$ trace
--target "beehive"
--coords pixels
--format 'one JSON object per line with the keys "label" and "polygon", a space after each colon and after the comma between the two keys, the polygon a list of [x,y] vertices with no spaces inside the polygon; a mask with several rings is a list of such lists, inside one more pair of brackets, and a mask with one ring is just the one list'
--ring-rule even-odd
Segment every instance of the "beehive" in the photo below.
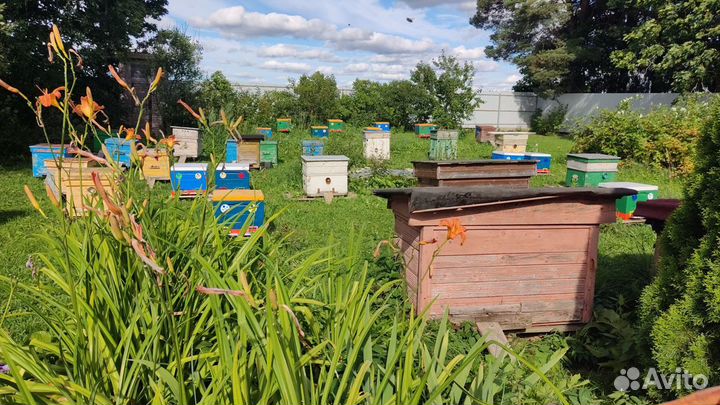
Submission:
{"label": "beehive", "polygon": [[302,155],[313,156],[319,156],[324,154],[324,142],[320,140],[302,140]]}
{"label": "beehive", "polygon": [[413,161],[415,175],[418,179],[419,186],[502,186],[528,188],[532,177],[536,174],[535,162],[522,160],[513,161],[503,160],[476,160],[472,161]]}
{"label": "beehive", "polygon": [[327,138],[329,134],[327,126],[311,126],[310,132],[311,132],[312,137],[317,138]]}
{"label": "beehive", "polygon": [[374,126],[378,128],[382,131],[390,132],[391,128],[390,127],[390,123],[388,122],[383,122],[377,121],[379,122],[374,122],[373,125]]}
{"label": "beehive", "polygon": [[658,186],[646,184],[629,182],[605,182],[598,185],[601,188],[621,188],[633,190],[637,193],[635,194],[621,197],[616,202],[616,215],[618,218],[626,221],[631,219],[636,211],[638,202],[643,202],[652,201],[659,198],[659,190]]}
{"label": "beehive", "polygon": [[535,152],[526,152],[524,155],[525,160],[533,160],[537,161],[537,170],[538,174],[549,174],[551,166],[552,156],[551,154]]}
{"label": "beehive", "polygon": [[176,143],[173,150],[174,156],[179,157],[186,157],[194,158],[198,157],[202,147],[201,142],[200,132],[199,128],[186,127],[172,126],[171,128],[173,137],[175,136]]}
{"label": "beehive", "polygon": [[314,197],[322,196],[327,193],[338,195],[346,195],[348,191],[348,167],[349,159],[345,156],[339,155],[317,156],[309,156],[301,155],[304,190],[307,196]]}
{"label": "beehive", "polygon": [[272,128],[266,127],[258,127],[257,130],[258,134],[263,135],[264,135],[265,139],[271,139],[273,135]]}
{"label": "beehive", "polygon": [[143,176],[148,180],[170,180],[170,161],[167,150],[154,148],[152,149],[144,149],[137,152],[142,161],[142,166]]}
{"label": "beehive", "polygon": [[343,132],[345,128],[345,124],[343,120],[339,119],[328,119],[328,127],[330,132],[333,133]]}
{"label": "beehive", "polygon": [[581,153],[577,154],[567,154],[567,163],[566,186],[571,187],[595,187],[602,182],[610,182],[614,181],[617,175],[617,169],[620,158],[616,156],[594,153]]}
{"label": "beehive", "polygon": [[430,138],[430,135],[438,130],[438,126],[436,124],[428,123],[418,123],[420,124],[415,124],[414,129],[415,127],[415,133],[421,138]]}
{"label": "beehive", "polygon": [[260,141],[260,163],[265,167],[270,167],[278,165],[278,141]]}
{"label": "beehive", "polygon": [[105,146],[112,159],[120,165],[126,167],[130,167],[132,163],[132,151],[135,147],[135,140],[126,140],[125,138],[112,137],[105,139]]}
{"label": "beehive", "polygon": [[291,131],[292,125],[291,118],[280,118],[276,120],[276,128],[278,132],[282,132],[287,133]]}
{"label": "beehive", "polygon": [[484,125],[476,125],[475,130],[476,142],[480,143],[484,143],[486,142],[490,143],[494,145],[495,141],[495,138],[493,134],[496,132],[496,127],[492,126]]}
{"label": "beehive", "polygon": [[97,133],[92,136],[92,140],[93,150],[98,153],[102,150],[102,146],[108,138],[114,137],[118,137],[117,133],[107,133],[102,131],[98,131]]}
{"label": "beehive", "polygon": [[255,168],[259,167],[260,161],[260,142],[264,140],[264,135],[242,135],[240,143],[239,141],[232,139],[227,141],[226,146],[226,163],[235,163],[244,162],[249,163],[251,167]]}
{"label": "beehive", "polygon": [[450,160],[457,159],[458,149],[458,131],[453,131],[442,130],[431,133],[430,138],[429,160]]}
{"label": "beehive", "polygon": [[[398,244],[405,262],[405,275],[408,296],[418,314],[426,310],[430,317],[440,318],[446,310],[455,321],[498,322],[503,330],[533,333],[576,329],[590,321],[592,314],[600,224],[615,222],[615,199],[633,193],[625,189],[570,189],[566,188],[518,189],[499,187],[430,188],[418,188],[377,190],[376,194],[389,200],[388,206],[393,210]],[[442,223],[456,220],[465,228],[465,237],[447,241],[449,229]]]}
{"label": "beehive", "polygon": [[529,135],[534,134],[529,132],[491,132],[489,136],[494,136],[495,139],[494,144],[497,150],[507,152],[518,152],[522,153],[526,152],[527,144]]}
{"label": "beehive", "polygon": [[61,144],[49,144],[37,144],[29,147],[31,152],[32,160],[32,171],[34,177],[44,177],[47,173],[45,162],[47,160],[52,160],[68,156],[67,150]]}
{"label": "beehive", "polygon": [[215,176],[215,186],[216,190],[225,189],[251,189],[251,179],[250,168],[247,163],[221,163],[216,167]]}
{"label": "beehive", "polygon": [[171,183],[173,194],[179,193],[180,197],[193,197],[207,190],[207,163],[177,163],[171,167]]}
{"label": "beehive", "polygon": [[382,131],[364,131],[364,155],[367,160],[386,160],[390,159],[390,133]]}
{"label": "beehive", "polygon": [[513,152],[494,151],[492,154],[492,160],[510,160],[517,161],[526,160],[524,153]]}
{"label": "beehive", "polygon": [[263,192],[259,190],[236,190],[217,190],[212,193],[212,199],[215,210],[215,216],[219,222],[227,225],[231,227],[230,235],[237,236],[243,235],[248,236],[257,231],[257,229],[263,225],[265,220],[265,205]]}
{"label": "beehive", "polygon": [[94,206],[99,199],[92,177],[93,172],[97,172],[101,183],[109,195],[113,195],[112,182],[114,177],[113,169],[105,167],[98,167],[96,162],[86,158],[70,158],[62,161],[62,169],[58,167],[55,160],[46,160],[47,174],[45,182],[58,201],[64,198],[67,205],[68,213],[72,216],[81,216],[87,212],[85,206]]}

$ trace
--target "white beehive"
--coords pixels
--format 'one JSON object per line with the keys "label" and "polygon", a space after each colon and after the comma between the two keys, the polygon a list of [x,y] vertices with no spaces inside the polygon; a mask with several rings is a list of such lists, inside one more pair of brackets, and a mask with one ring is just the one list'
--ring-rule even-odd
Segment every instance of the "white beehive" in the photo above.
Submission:
{"label": "white beehive", "polygon": [[349,161],[348,157],[340,155],[316,156],[301,155],[304,189],[306,195],[313,197],[322,196],[327,193],[331,193],[337,195],[346,195],[348,191],[348,165]]}
{"label": "white beehive", "polygon": [[176,143],[174,147],[174,156],[179,157],[190,157],[194,158],[198,157],[201,147],[200,132],[198,128],[171,126],[172,132],[175,137]]}
{"label": "white beehive", "polygon": [[380,131],[364,131],[364,154],[366,159],[371,160],[386,160],[390,159],[390,132]]}

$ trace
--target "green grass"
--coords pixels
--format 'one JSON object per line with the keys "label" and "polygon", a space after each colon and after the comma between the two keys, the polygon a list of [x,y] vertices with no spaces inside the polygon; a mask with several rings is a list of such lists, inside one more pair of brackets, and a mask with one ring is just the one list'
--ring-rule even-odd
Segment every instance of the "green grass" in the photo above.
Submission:
{"label": "green grass", "polygon": [[[272,227],[273,232],[286,238],[287,257],[301,251],[335,244],[340,251],[351,245],[360,247],[360,260],[369,260],[372,276],[390,279],[400,277],[401,268],[386,255],[376,262],[372,252],[380,242],[393,238],[393,216],[385,201],[372,195],[372,189],[378,187],[405,186],[412,183],[406,179],[386,178],[352,181],[349,188],[356,194],[351,198],[338,198],[329,205],[320,199],[312,201],[300,201],[295,198],[303,195],[300,158],[302,139],[310,139],[308,131],[296,130],[289,134],[275,134],[274,139],[280,141],[280,163],[278,167],[253,173],[253,186],[265,193],[269,215],[283,211]],[[31,271],[26,268],[27,257],[41,248],[32,235],[51,225],[34,211],[27,201],[22,190],[23,184],[29,184],[42,204],[47,204],[42,180],[32,178],[29,164],[23,168],[3,168],[0,184],[0,244],[0,272],[24,281],[32,280]],[[655,235],[647,226],[614,224],[602,228],[600,244],[596,302],[612,302],[620,295],[631,302],[637,299],[640,290],[648,282]],[[528,150],[551,153],[553,157],[552,174],[537,177],[532,180],[533,187],[564,185],[566,154],[572,149],[572,141],[560,137],[532,136],[529,141]],[[659,185],[663,197],[681,197],[683,183],[664,172],[631,163],[622,163],[618,179]],[[413,160],[427,159],[429,141],[419,139],[412,133],[395,133],[391,135],[392,160],[381,166],[389,168],[411,168]],[[326,154],[344,154],[351,158],[351,169],[375,165],[363,159],[362,132],[356,129],[350,129],[345,133],[333,135],[326,145]],[[493,149],[489,145],[477,144],[472,133],[466,133],[459,140],[459,159],[489,158]],[[43,325],[34,315],[7,319],[4,324],[15,338],[23,339]],[[21,296],[15,295],[9,310],[14,314],[28,312],[30,308]],[[0,286],[0,302],[6,302],[9,286]],[[160,184],[156,192],[169,192],[169,185]],[[459,349],[466,344],[460,338],[456,338]]]}

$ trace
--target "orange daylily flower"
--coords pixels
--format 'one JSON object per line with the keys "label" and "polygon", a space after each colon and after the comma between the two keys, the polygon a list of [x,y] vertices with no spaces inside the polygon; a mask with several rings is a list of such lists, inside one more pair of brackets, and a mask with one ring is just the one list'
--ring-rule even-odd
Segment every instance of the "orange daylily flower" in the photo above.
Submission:
{"label": "orange daylily flower", "polygon": [[80,104],[75,107],[75,112],[79,115],[86,117],[87,119],[94,120],[98,112],[105,108],[93,100],[91,91],[88,86],[86,89],[86,96],[82,96]]}
{"label": "orange daylily flower", "polygon": [[132,90],[126,82],[120,77],[116,70],[112,65],[108,65],[109,71],[118,84],[125,89],[131,92],[132,92]]}
{"label": "orange daylily flower", "polygon": [[57,26],[53,24],[52,28],[52,32],[50,34],[50,41],[53,46],[60,52],[66,55],[66,54],[62,40],[59,30]]}
{"label": "orange daylily flower", "polygon": [[196,112],[186,103],[181,99],[179,99],[178,101],[178,105],[179,104],[185,108],[195,119],[201,121],[202,119],[202,117]]}
{"label": "orange daylily flower", "polygon": [[174,148],[174,147],[177,143],[176,139],[174,135],[172,135],[170,136],[165,138],[160,141],[160,143],[164,144],[170,149]]}
{"label": "orange daylily flower", "polygon": [[38,101],[42,107],[48,108],[51,107],[55,107],[60,108],[58,101],[62,96],[61,92],[66,89],[62,86],[57,88],[50,92],[46,89],[41,90],[42,94],[38,97]]}
{"label": "orange daylily flower", "polygon": [[440,223],[441,226],[447,227],[448,231],[447,240],[453,240],[460,235],[461,241],[461,246],[466,241],[467,235],[467,230],[463,227],[458,219],[453,219],[451,220],[442,220]]}
{"label": "orange daylily flower", "polygon": [[127,128],[125,131],[126,135],[125,139],[128,140],[133,140],[140,139],[139,135],[136,134],[134,128]]}
{"label": "orange daylily flower", "polygon": [[161,79],[164,75],[164,71],[163,71],[162,67],[159,67],[156,74],[155,78],[151,84],[149,90],[151,92],[153,92],[158,86]]}
{"label": "orange daylily flower", "polygon": [[144,135],[148,142],[151,143],[157,143],[157,140],[151,136],[151,132],[150,125],[149,121],[147,121],[143,130]]}
{"label": "orange daylily flower", "polygon": [[9,85],[5,82],[2,80],[0,80],[0,87],[1,87],[8,91],[12,93],[17,94],[19,93],[19,90]]}

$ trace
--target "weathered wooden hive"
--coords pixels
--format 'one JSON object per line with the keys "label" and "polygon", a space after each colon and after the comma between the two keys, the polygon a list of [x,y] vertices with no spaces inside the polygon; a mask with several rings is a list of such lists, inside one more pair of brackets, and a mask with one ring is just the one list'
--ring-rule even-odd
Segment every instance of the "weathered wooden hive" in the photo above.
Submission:
{"label": "weathered wooden hive", "polygon": [[[592,313],[600,223],[615,223],[615,199],[635,192],[625,189],[573,189],[563,188],[517,189],[502,187],[421,187],[417,188],[377,190],[375,194],[386,199],[395,216],[395,228],[398,244],[404,259],[408,295],[418,313],[429,307],[430,317],[440,317],[447,310],[454,320],[471,320],[477,322],[498,322],[503,329],[527,332],[547,332],[554,329],[567,330],[578,328],[590,320]],[[456,220],[467,230],[464,244],[460,237],[447,241],[448,229],[442,222]]]}
{"label": "weathered wooden hive", "polygon": [[174,156],[182,158],[192,157],[193,158],[197,158],[201,150],[202,144],[201,146],[200,130],[197,128],[187,127],[171,126],[172,133],[175,137],[176,143],[173,150]]}
{"label": "weathered wooden hive", "polygon": [[424,186],[496,186],[529,187],[532,176],[536,175],[536,162],[522,160],[518,161],[502,160],[474,160],[472,161],[413,161],[414,169],[419,185]]}
{"label": "weathered wooden hive", "polygon": [[529,135],[535,135],[531,132],[490,132],[488,136],[494,138],[494,144],[497,150],[507,152],[526,152],[527,144]]}
{"label": "weathered wooden hive", "polygon": [[59,202],[62,198],[67,202],[68,212],[71,216],[80,216],[86,214],[85,206],[93,206],[99,198],[92,176],[94,172],[98,173],[100,182],[108,194],[112,194],[112,183],[114,176],[113,169],[105,167],[99,167],[95,161],[84,158],[65,158],[60,163],[60,168],[56,160],[45,160],[44,164],[47,170],[47,175],[45,182],[49,190]]}
{"label": "weathered wooden hive", "polygon": [[341,195],[346,195],[348,192],[348,166],[349,160],[346,156],[338,155],[333,155],[313,156],[301,155],[304,190],[307,196],[312,197],[318,197],[326,194]]}

